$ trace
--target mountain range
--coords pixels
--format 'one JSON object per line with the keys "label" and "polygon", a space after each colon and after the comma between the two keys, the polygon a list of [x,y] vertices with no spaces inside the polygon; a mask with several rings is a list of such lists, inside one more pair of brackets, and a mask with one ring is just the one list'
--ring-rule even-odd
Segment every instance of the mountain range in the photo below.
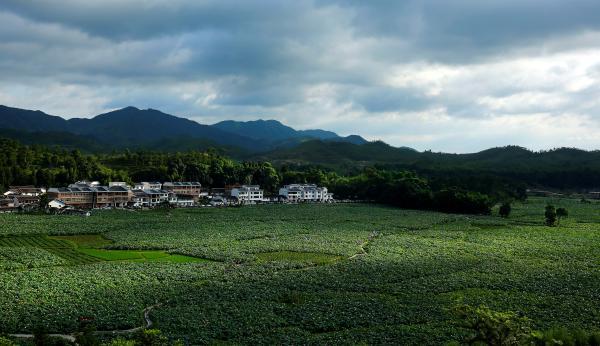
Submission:
{"label": "mountain range", "polygon": [[19,140],[28,144],[58,145],[92,151],[127,148],[136,149],[140,148],[156,150],[178,150],[205,149],[211,147],[221,148],[231,154],[268,152],[280,148],[291,148],[303,142],[312,140],[332,142],[345,142],[360,145],[368,142],[361,137],[356,135],[342,137],[333,132],[318,129],[310,130],[296,130],[275,120],[260,120],[243,122],[230,120],[211,125],[205,125],[188,119],[175,116],[152,109],[143,110],[133,107],[127,107],[99,115],[92,118],[72,118],[68,120],[42,112],[9,107],[0,105],[0,135]]}
{"label": "mountain range", "polygon": [[92,153],[104,153],[125,148],[169,152],[210,149],[214,148],[224,155],[240,160],[268,161],[277,166],[300,167],[321,167],[345,173],[358,172],[367,167],[408,170],[415,171],[430,178],[450,180],[455,185],[471,183],[470,175],[480,180],[489,175],[525,182],[531,186],[550,186],[558,188],[576,187],[580,186],[600,188],[600,151],[588,151],[571,148],[561,148],[545,151],[535,152],[516,146],[493,148],[470,154],[454,154],[426,151],[422,152],[406,147],[394,147],[381,141],[367,141],[358,136],[341,137],[332,132],[323,130],[296,130],[273,120],[260,120],[244,122],[224,121],[211,125],[206,125],[151,109],[145,110],[128,107],[86,119],[75,118],[67,120],[41,112],[0,106],[0,137],[11,138],[25,144],[36,144],[78,149]]}

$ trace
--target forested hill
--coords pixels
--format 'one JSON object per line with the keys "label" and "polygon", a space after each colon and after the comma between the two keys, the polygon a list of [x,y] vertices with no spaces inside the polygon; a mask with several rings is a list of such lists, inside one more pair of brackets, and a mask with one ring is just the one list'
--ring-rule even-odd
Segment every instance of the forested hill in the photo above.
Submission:
{"label": "forested hill", "polygon": [[340,172],[356,172],[370,166],[393,170],[410,169],[431,178],[450,180],[464,180],[476,176],[498,176],[520,182],[532,187],[544,187],[560,189],[591,189],[600,188],[600,151],[588,151],[571,148],[561,148],[545,151],[535,152],[516,146],[493,148],[472,154],[459,154],[437,153],[429,151],[421,152],[408,148],[397,148],[379,141],[358,145],[347,143],[331,143],[319,141],[309,141],[292,148],[282,149],[255,156],[252,158],[272,162],[275,166],[306,167],[315,165]]}
{"label": "forested hill", "polygon": [[[560,189],[600,189],[600,151],[587,151],[570,148],[561,148],[537,153],[517,146],[494,148],[471,154],[456,154],[421,152],[405,147],[397,148],[380,141],[368,142],[357,136],[340,137],[333,133],[322,130],[299,131],[275,121],[223,122],[212,125],[203,125],[154,110],[142,110],[130,107],[100,115],[92,119],[73,119],[67,120],[40,112],[0,106],[0,138],[10,138],[26,145],[42,145],[48,147],[59,147],[55,152],[69,152],[76,149],[93,157],[106,157],[113,153],[162,153],[171,155],[180,152],[200,152],[209,150],[237,161],[268,162],[277,168],[305,171],[315,168],[343,175],[358,175],[368,167],[392,171],[414,171],[434,184],[468,187],[480,183],[478,190],[489,192],[487,186],[504,182],[532,187]],[[40,171],[26,174],[46,174],[51,171]],[[149,172],[157,172],[154,167],[148,167]],[[10,167],[6,167],[3,174],[7,174]],[[50,172],[58,174],[58,167]],[[7,178],[2,181],[14,181]]]}

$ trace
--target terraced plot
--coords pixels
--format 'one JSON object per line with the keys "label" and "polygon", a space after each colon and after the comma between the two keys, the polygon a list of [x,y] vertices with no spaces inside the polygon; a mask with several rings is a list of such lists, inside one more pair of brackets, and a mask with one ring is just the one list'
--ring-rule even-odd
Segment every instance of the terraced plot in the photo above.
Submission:
{"label": "terraced plot", "polygon": [[48,265],[74,265],[89,264],[104,261],[127,261],[146,262],[150,261],[171,262],[177,263],[206,261],[205,259],[177,254],[172,254],[165,251],[155,250],[151,251],[139,250],[116,250],[102,249],[113,242],[97,234],[87,235],[61,236],[50,237],[43,235],[35,235],[4,237],[0,237],[0,247],[12,249],[41,249],[62,258],[65,262],[51,263]]}
{"label": "terraced plot", "polygon": [[0,247],[21,248],[37,248],[45,250],[67,261],[66,264],[70,265],[87,264],[93,263],[101,261],[99,258],[77,251],[73,244],[65,240],[49,238],[43,235],[33,235],[29,236],[0,237]]}

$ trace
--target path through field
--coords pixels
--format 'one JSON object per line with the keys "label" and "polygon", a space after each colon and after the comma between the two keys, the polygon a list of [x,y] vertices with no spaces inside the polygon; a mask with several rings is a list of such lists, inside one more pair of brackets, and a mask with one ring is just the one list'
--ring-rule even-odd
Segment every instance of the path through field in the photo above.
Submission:
{"label": "path through field", "polygon": [[[143,311],[143,314],[145,322],[144,326],[135,327],[130,329],[120,330],[99,331],[95,331],[94,334],[99,335],[115,335],[130,334],[134,333],[143,329],[148,329],[152,327],[153,323],[150,317],[150,312],[154,309],[162,305],[162,302],[154,305],[146,307]],[[49,337],[54,337],[61,338],[67,340],[71,342],[75,342],[78,333],[73,333],[71,334],[48,334]],[[18,333],[14,334],[8,334],[8,336],[18,338],[34,338],[33,334]]]}

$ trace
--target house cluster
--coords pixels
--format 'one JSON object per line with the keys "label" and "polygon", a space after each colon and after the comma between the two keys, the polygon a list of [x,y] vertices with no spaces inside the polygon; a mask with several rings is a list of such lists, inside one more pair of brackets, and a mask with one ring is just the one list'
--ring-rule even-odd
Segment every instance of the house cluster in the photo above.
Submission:
{"label": "house cluster", "polygon": [[40,197],[42,194],[46,193],[46,189],[29,185],[27,186],[10,186],[9,189],[0,196],[0,210],[9,211],[14,211],[22,209],[26,209],[36,207],[39,205]]}
{"label": "house cluster", "polygon": [[80,181],[64,187],[54,187],[46,189],[32,186],[12,186],[0,199],[0,209],[6,210],[10,209],[19,210],[28,205],[37,207],[40,202],[40,195],[46,194],[49,208],[58,209],[129,208],[152,208],[164,205],[179,207],[191,207],[201,205],[210,205],[214,206],[248,204],[267,203],[327,202],[334,200],[332,194],[328,192],[327,187],[319,187],[313,184],[292,184],[281,187],[278,196],[267,197],[259,185],[234,185],[217,188],[206,189],[198,182],[142,182],[136,183],[131,186],[124,182],[111,182],[107,185],[103,185],[96,181]]}
{"label": "house cluster", "polygon": [[116,208],[133,207],[154,207],[166,203],[179,207],[193,206],[199,199],[202,194],[201,184],[197,182],[146,182],[136,183],[133,187],[124,182],[110,182],[106,187],[97,182],[80,181],[63,188],[49,188],[47,192],[50,207],[59,209],[68,206],[84,209],[112,207]]}

